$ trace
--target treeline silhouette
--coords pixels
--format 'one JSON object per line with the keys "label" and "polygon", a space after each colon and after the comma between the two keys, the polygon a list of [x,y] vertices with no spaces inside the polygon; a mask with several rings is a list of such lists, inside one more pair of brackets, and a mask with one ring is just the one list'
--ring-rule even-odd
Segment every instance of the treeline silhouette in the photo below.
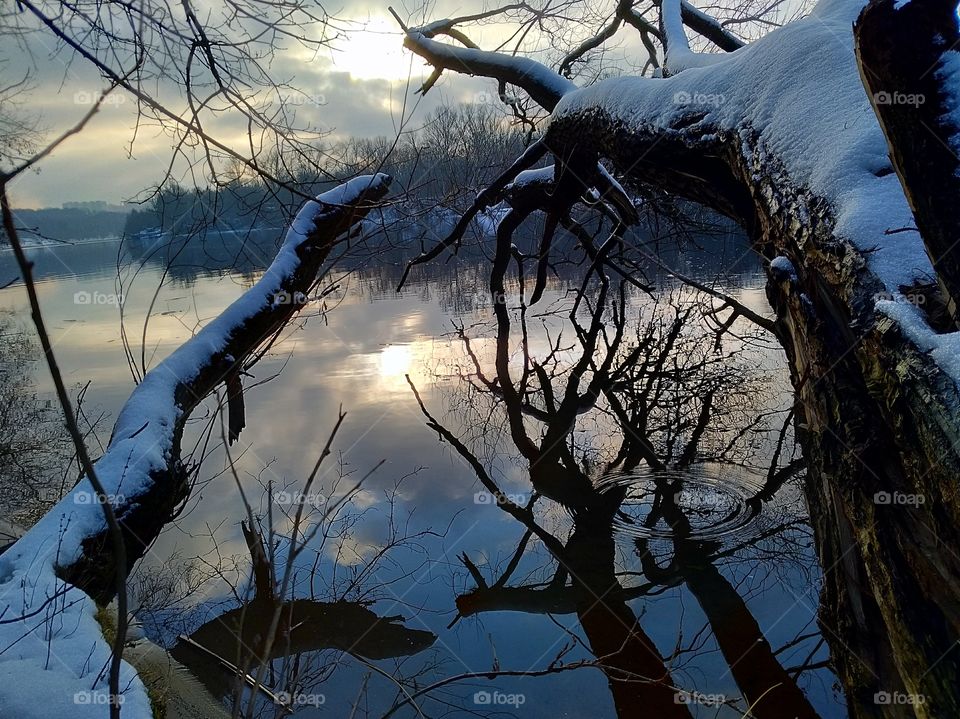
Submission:
{"label": "treeline silhouette", "polygon": [[[23,240],[69,240],[119,237],[125,230],[129,215],[124,211],[106,210],[93,210],[81,207],[65,207],[60,208],[26,209],[16,210],[14,214]],[[0,241],[6,242],[5,236],[0,232]]]}
{"label": "treeline silhouette", "polygon": [[[494,178],[523,148],[525,136],[519,129],[509,124],[501,111],[488,104],[444,105],[433,112],[422,125],[395,137],[351,138],[318,149],[313,157],[291,157],[275,152],[264,161],[269,173],[311,196],[359,174],[386,172],[393,177],[393,220],[400,216],[413,223],[432,211],[455,212],[464,210],[482,186]],[[235,166],[228,180],[215,187],[189,188],[171,181],[165,184],[146,208],[128,214],[124,232],[129,235],[157,228],[163,231],[187,234],[203,229],[240,231],[284,227],[302,201],[302,196],[254,177],[244,168]]]}

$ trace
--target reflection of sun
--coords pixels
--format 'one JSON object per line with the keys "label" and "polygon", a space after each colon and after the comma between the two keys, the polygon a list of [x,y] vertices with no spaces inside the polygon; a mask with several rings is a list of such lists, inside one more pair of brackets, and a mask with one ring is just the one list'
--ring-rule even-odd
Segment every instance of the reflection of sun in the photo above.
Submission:
{"label": "reflection of sun", "polygon": [[410,345],[389,345],[382,349],[379,355],[379,372],[382,377],[393,377],[402,376],[409,373],[413,358],[413,354]]}
{"label": "reflection of sun", "polygon": [[[402,49],[403,35],[395,21],[384,17],[374,17],[367,21],[357,23],[356,28],[350,27],[335,44],[332,59],[336,70],[350,73],[353,78],[364,80],[379,79],[396,80],[405,79],[410,71],[410,56]],[[419,74],[420,63],[415,60],[413,67],[414,77]]]}

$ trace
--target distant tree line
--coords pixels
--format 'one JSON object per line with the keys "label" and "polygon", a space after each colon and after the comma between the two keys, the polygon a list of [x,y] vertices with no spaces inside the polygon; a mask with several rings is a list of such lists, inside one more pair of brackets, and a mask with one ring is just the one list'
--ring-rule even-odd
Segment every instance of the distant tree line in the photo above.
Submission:
{"label": "distant tree line", "polygon": [[[274,152],[264,161],[271,174],[312,195],[359,174],[381,171],[393,175],[396,206],[409,217],[440,207],[462,212],[483,185],[488,182],[524,147],[525,135],[519,128],[508,123],[502,111],[488,104],[445,105],[432,112],[421,126],[394,137],[350,138],[318,148],[314,155]],[[284,227],[303,199],[255,176],[238,164],[226,179],[204,189],[169,183],[159,189],[146,207],[129,212],[123,231],[129,235],[154,228],[186,234],[201,228],[244,231],[254,228]]]}
{"label": "distant tree line", "polygon": [[[61,208],[27,209],[18,210],[14,213],[23,239],[68,240],[119,237],[124,231],[127,221],[127,213],[122,211],[106,210],[92,210],[79,207]],[[0,237],[5,244],[5,236],[0,233]]]}
{"label": "distant tree line", "polygon": [[[394,176],[394,194],[403,213],[411,217],[438,207],[462,212],[479,189],[491,180],[525,145],[525,134],[491,104],[445,105],[432,112],[421,126],[394,137],[350,138],[319,147],[313,155],[274,151],[262,162],[272,174],[304,192],[316,194],[358,174],[382,171]],[[251,229],[284,227],[302,201],[302,197],[264,181],[238,163],[225,177],[206,187],[186,186],[170,180],[156,190],[148,202],[129,211],[102,201],[64,203],[62,208],[22,209],[15,212],[23,238],[65,241],[130,236],[154,228],[186,235],[204,229],[247,231]]]}

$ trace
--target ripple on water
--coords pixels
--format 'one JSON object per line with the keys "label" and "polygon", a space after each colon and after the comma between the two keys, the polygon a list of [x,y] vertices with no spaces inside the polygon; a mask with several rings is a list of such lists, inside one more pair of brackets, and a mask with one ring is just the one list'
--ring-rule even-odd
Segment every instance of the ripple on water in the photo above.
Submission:
{"label": "ripple on water", "polygon": [[695,540],[745,540],[759,535],[763,530],[766,504],[754,498],[762,490],[766,476],[746,468],[715,464],[698,464],[683,470],[653,470],[642,468],[632,472],[609,475],[598,483],[597,488],[603,490],[622,488],[626,494],[614,523],[615,532],[628,538],[671,540],[677,538],[678,533],[662,516],[653,520],[651,514],[657,489],[674,496],[674,503],[683,513],[689,526],[687,538]]}

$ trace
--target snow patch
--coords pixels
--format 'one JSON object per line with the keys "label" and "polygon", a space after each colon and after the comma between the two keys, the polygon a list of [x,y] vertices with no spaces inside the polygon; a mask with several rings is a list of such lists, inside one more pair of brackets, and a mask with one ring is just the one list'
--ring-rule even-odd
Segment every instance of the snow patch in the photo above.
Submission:
{"label": "snow patch", "polygon": [[781,255],[774,258],[770,264],[770,269],[775,277],[787,279],[795,279],[797,275],[794,265],[787,257]]}
{"label": "snow patch", "polygon": [[957,130],[950,138],[950,143],[956,151],[960,150],[960,51],[950,49],[944,52],[941,58],[941,64],[936,72],[936,77],[941,81],[946,93],[944,99],[944,103],[946,111],[944,119]]}
{"label": "snow patch", "polygon": [[931,332],[922,311],[899,293],[893,300],[880,300],[876,304],[878,310],[896,322],[903,330],[907,337],[923,351],[928,352],[932,359],[952,377],[960,377],[960,331],[939,335]]}

